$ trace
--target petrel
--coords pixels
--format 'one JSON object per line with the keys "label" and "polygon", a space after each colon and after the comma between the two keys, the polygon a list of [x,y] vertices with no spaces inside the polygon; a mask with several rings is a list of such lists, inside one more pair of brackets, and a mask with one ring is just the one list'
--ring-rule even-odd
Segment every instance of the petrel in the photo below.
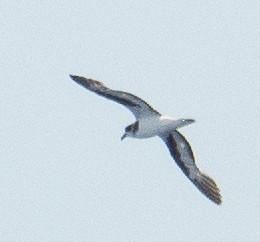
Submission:
{"label": "petrel", "polygon": [[214,180],[204,173],[202,173],[196,165],[193,153],[190,145],[185,138],[177,129],[195,122],[193,119],[181,119],[175,120],[169,117],[162,115],[142,99],[130,93],[110,89],[102,83],[98,81],[79,76],[71,75],[69,76],[77,83],[91,91],[99,95],[123,105],[131,111],[136,118],[136,122],[126,127],[123,135],[120,140],[122,140],[127,137],[137,138],[141,139],[159,136],[167,146],[171,155],[177,164],[188,178],[199,190],[199,191],[216,204],[220,205],[222,201],[220,191]]}

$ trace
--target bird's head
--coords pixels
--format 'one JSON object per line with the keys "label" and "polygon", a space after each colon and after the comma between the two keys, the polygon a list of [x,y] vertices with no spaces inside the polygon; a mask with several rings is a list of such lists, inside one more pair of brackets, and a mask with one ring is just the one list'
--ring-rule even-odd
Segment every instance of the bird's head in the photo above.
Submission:
{"label": "bird's head", "polygon": [[121,141],[127,137],[134,137],[136,133],[137,132],[139,127],[139,123],[138,122],[134,122],[136,123],[130,125],[125,128],[125,132],[121,138]]}

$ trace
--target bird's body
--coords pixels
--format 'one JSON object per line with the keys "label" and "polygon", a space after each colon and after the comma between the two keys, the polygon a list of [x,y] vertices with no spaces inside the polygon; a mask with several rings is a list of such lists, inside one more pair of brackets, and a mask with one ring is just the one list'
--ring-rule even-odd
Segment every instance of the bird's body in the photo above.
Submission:
{"label": "bird's body", "polygon": [[135,95],[125,92],[112,90],[103,85],[101,82],[77,76],[70,75],[74,81],[95,93],[106,98],[122,104],[132,112],[136,118],[136,122],[126,127],[125,132],[121,139],[122,141],[125,137],[129,137],[143,139],[157,136],[161,138],[167,146],[171,155],[183,172],[201,192],[211,200],[217,204],[221,204],[221,196],[218,188],[213,179],[200,171],[196,165],[193,153],[190,145],[186,139],[176,130],[195,121],[192,119],[181,119],[175,120],[169,117],[162,115],[157,111],[153,109],[150,105]]}
{"label": "bird's body", "polygon": [[162,116],[157,115],[145,119],[141,119],[138,121],[139,125],[139,129],[137,133],[136,131],[134,138],[148,138],[156,136],[161,134],[165,132],[170,128],[173,128],[175,120],[168,118],[166,119],[161,117],[164,117]]}
{"label": "bird's body", "polygon": [[[181,127],[181,124],[185,123],[186,126],[189,123],[193,123],[194,121],[195,120],[187,119],[175,120],[172,118],[166,116],[160,115],[156,115],[149,117],[145,118],[141,118],[137,121],[138,123],[138,130],[132,134],[134,135],[130,137],[142,139],[149,138],[156,136],[160,136],[166,134],[171,130],[176,130],[176,129]],[[136,123],[135,123],[131,125],[136,125]]]}

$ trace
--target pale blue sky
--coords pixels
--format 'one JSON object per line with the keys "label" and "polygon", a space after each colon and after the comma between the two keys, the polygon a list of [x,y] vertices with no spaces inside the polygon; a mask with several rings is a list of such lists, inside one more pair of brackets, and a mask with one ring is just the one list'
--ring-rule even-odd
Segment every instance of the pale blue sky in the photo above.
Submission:
{"label": "pale blue sky", "polygon": [[[260,241],[260,131],[259,127],[260,56],[260,1],[78,1],[12,1],[2,0],[0,4],[0,91],[0,156],[1,164],[0,187],[0,241],[112,241]],[[69,74],[81,75],[102,81],[111,88],[132,92],[144,99],[160,112],[178,118],[194,118],[198,122],[180,130],[192,144],[198,166],[216,180],[222,191],[223,204],[220,208],[201,195],[175,164],[161,140],[157,138],[142,140],[127,139],[122,143],[120,139],[126,126],[134,121],[134,117],[123,107],[93,94],[77,85],[69,78]]]}

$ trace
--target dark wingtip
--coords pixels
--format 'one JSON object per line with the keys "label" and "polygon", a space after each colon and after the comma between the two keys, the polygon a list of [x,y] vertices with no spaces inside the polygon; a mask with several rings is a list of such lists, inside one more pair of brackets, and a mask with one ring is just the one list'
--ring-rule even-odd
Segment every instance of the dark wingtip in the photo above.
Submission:
{"label": "dark wingtip", "polygon": [[80,77],[75,75],[70,74],[69,77],[70,75],[71,79],[75,81],[76,80]]}
{"label": "dark wingtip", "polygon": [[221,205],[222,203],[222,197],[219,189],[217,185],[212,178],[211,179],[208,175],[201,173],[199,175],[193,182],[202,193],[213,202],[218,205]]}
{"label": "dark wingtip", "polygon": [[88,79],[85,78],[81,76],[72,75],[70,74],[71,79],[80,85],[85,86],[83,87],[88,87],[87,82]]}

